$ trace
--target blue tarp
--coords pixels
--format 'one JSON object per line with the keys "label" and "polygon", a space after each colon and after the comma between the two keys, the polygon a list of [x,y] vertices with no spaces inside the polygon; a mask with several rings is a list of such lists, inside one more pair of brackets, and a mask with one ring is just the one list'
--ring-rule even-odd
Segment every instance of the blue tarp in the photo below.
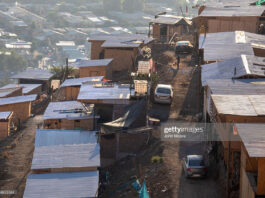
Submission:
{"label": "blue tarp", "polygon": [[149,198],[149,193],[148,193],[145,180],[144,181],[142,187],[139,192],[139,198]]}

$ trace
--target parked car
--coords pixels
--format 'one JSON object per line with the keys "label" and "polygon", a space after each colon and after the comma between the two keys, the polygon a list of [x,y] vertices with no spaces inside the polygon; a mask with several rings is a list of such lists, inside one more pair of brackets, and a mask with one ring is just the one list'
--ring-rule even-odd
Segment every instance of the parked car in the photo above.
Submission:
{"label": "parked car", "polygon": [[188,156],[184,158],[183,163],[183,169],[184,173],[187,178],[190,177],[197,176],[201,177],[205,177],[207,174],[207,170],[204,159],[202,155],[188,155]]}
{"label": "parked car", "polygon": [[188,53],[192,53],[193,47],[193,45],[189,42],[191,41],[178,41],[175,48],[175,53],[177,54],[186,53],[190,54]]}
{"label": "parked car", "polygon": [[155,90],[154,97],[154,101],[157,103],[171,104],[172,103],[173,95],[173,90],[171,85],[162,84],[158,84]]}

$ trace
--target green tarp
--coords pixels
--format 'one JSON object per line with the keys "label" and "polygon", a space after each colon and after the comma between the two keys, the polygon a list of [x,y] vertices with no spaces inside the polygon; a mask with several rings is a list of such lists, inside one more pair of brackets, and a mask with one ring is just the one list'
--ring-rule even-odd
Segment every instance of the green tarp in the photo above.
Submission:
{"label": "green tarp", "polygon": [[256,5],[263,5],[265,2],[265,0],[258,0],[256,3]]}

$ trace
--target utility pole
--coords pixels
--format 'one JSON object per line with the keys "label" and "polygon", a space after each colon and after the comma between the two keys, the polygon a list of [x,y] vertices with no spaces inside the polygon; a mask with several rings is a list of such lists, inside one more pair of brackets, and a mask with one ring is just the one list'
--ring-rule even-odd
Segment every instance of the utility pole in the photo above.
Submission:
{"label": "utility pole", "polygon": [[62,81],[63,82],[67,79],[68,75],[68,58],[66,58],[66,66],[64,74]]}

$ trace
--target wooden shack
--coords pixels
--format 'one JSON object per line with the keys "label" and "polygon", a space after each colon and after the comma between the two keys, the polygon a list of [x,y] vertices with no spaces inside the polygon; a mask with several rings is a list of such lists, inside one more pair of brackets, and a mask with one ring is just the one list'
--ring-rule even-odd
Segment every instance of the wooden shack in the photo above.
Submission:
{"label": "wooden shack", "polygon": [[84,83],[89,82],[93,82],[102,81],[103,77],[104,76],[95,76],[95,77],[77,78],[72,79],[68,79],[60,86],[63,90],[64,89],[65,96],[65,100],[77,100],[78,95],[80,90],[81,85]]}
{"label": "wooden shack", "polygon": [[141,55],[139,50],[145,46],[151,46],[153,39],[145,36],[139,35],[131,35],[113,35],[95,36],[89,39],[89,42],[91,42],[91,60],[100,59],[113,59],[112,64],[111,62],[112,68],[112,79],[116,80],[121,78],[128,79],[130,76],[121,75],[121,72],[126,72],[130,71],[131,72],[136,70],[136,58]]}
{"label": "wooden shack", "polygon": [[95,104],[96,109],[96,113],[100,116],[100,120],[103,121],[111,121],[115,119],[124,109],[127,105],[132,103],[131,99],[132,98],[130,97],[135,95],[135,91],[129,86],[131,85],[121,85],[113,83],[101,82],[97,83],[86,83],[82,84],[77,100],[84,103]]}
{"label": "wooden shack", "polygon": [[42,85],[40,84],[8,84],[1,88],[0,89],[8,89],[21,88],[22,90],[22,94],[16,96],[26,95],[39,94],[42,92]]}
{"label": "wooden shack", "polygon": [[73,129],[92,130],[94,129],[96,121],[99,117],[95,115],[94,110],[94,105],[90,104],[91,105],[86,105],[76,101],[64,101],[62,102],[53,102],[49,103],[48,107],[47,107],[43,116],[44,123],[44,127],[48,129]]}
{"label": "wooden shack", "polygon": [[237,124],[236,127],[240,137],[242,141],[241,144],[241,154],[240,177],[240,198],[252,198],[265,196],[265,151],[265,147],[264,140],[265,134],[264,130],[265,126],[264,124]]}
{"label": "wooden shack", "polygon": [[55,75],[53,74],[52,74],[50,70],[34,69],[28,69],[10,77],[12,79],[16,79],[18,82],[18,84],[41,84],[42,86],[42,91],[48,91],[50,87],[51,82],[51,78]]}
{"label": "wooden shack", "polygon": [[260,24],[265,24],[264,6],[239,5],[233,6],[229,5],[227,6],[222,4],[218,6],[201,6],[199,9],[198,16],[196,24],[198,29],[204,29],[208,33],[224,32],[239,31],[244,31],[254,33],[258,33]]}
{"label": "wooden shack", "polygon": [[13,112],[0,112],[0,140],[2,140],[9,136],[10,134],[10,127],[12,119]]}
{"label": "wooden shack", "polygon": [[152,37],[161,42],[168,42],[176,37],[180,37],[184,35],[188,35],[192,33],[191,31],[192,25],[192,21],[187,18],[178,16],[168,15],[157,15],[155,19],[152,19],[149,25],[152,25],[153,32]]}
{"label": "wooden shack", "polygon": [[230,189],[236,186],[240,183],[238,175],[240,174],[239,169],[240,161],[240,157],[241,147],[240,138],[237,131],[234,127],[235,123],[265,123],[265,102],[264,95],[250,95],[246,94],[244,95],[211,95],[211,100],[212,102],[208,109],[209,121],[215,124],[214,127],[213,133],[216,133],[219,138],[221,142],[220,147],[219,145],[218,150],[222,151],[219,154],[218,158],[223,158],[225,163],[227,172],[232,175],[227,181],[228,183],[232,182],[234,186],[229,186]]}
{"label": "wooden shack", "polygon": [[0,98],[5,98],[9,97],[22,96],[22,88],[16,87],[11,88],[1,87],[0,90]]}
{"label": "wooden shack", "polygon": [[0,110],[1,112],[6,111],[12,111],[13,113],[13,119],[14,123],[20,126],[20,124],[28,119],[31,115],[31,103],[36,100],[37,96],[38,95],[29,95],[27,96],[21,96],[5,98],[0,99]]}
{"label": "wooden shack", "polygon": [[81,60],[77,62],[75,66],[79,68],[79,77],[82,78],[89,77],[102,76],[107,79],[112,79],[112,64],[113,59],[100,59],[98,60]]}

